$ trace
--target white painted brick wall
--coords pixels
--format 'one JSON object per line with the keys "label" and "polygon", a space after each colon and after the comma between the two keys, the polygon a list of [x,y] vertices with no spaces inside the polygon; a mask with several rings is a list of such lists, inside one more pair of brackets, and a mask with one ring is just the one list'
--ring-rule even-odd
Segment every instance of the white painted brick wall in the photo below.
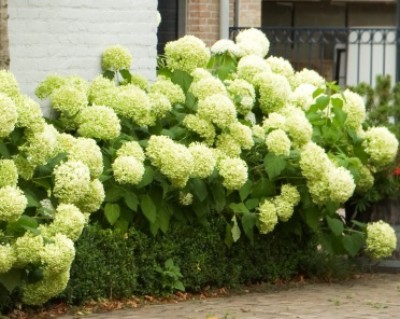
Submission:
{"label": "white painted brick wall", "polygon": [[22,92],[33,97],[35,86],[49,74],[56,73],[63,75],[75,74],[90,80],[101,72],[100,61],[101,54],[108,45],[120,44],[128,48],[133,56],[132,71],[137,72],[151,80],[155,80],[157,34],[157,20],[156,16],[157,0],[30,0],[9,0],[9,31],[11,64],[10,68],[18,80]]}

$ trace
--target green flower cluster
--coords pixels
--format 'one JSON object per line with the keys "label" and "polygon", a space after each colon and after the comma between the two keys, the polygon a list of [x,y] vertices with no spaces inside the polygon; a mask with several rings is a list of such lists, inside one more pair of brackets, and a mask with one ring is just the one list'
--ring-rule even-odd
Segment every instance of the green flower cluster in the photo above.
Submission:
{"label": "green flower cluster", "polygon": [[378,221],[376,222],[370,223],[367,225],[366,234],[367,235],[366,242],[366,251],[369,256],[374,259],[380,259],[390,257],[392,253],[396,248],[397,242],[397,237],[395,232],[393,228],[388,224],[382,221]]}

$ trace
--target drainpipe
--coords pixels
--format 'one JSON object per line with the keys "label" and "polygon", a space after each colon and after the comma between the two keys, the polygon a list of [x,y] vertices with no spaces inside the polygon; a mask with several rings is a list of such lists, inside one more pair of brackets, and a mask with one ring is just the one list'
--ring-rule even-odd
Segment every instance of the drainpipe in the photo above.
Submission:
{"label": "drainpipe", "polygon": [[220,31],[219,33],[220,39],[228,39],[229,37],[229,0],[220,0],[220,6],[219,27]]}
{"label": "drainpipe", "polygon": [[234,3],[234,27],[239,27],[239,15],[240,9],[239,11],[240,4],[240,0],[235,0]]}

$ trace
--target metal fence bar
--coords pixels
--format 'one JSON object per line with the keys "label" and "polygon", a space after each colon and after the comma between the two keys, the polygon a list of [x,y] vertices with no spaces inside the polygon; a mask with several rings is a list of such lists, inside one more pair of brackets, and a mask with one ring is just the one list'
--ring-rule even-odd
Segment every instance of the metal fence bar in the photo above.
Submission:
{"label": "metal fence bar", "polygon": [[[396,50],[400,43],[400,28],[337,28],[281,27],[264,27],[259,29],[265,33],[271,44],[270,55],[276,55],[288,59],[297,71],[305,67],[316,70],[329,80],[342,81],[342,85],[353,85],[362,82],[368,82],[372,85],[377,75],[384,74],[391,74],[394,79],[398,68]],[[233,40],[239,31],[248,28],[242,27],[231,27],[230,36]]]}

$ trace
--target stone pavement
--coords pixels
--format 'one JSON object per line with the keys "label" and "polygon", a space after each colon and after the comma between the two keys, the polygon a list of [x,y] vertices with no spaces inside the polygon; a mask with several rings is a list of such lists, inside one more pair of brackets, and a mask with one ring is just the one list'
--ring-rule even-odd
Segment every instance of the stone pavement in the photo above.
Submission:
{"label": "stone pavement", "polygon": [[149,305],[134,309],[126,309],[113,311],[108,313],[96,314],[85,316],[64,316],[58,318],[67,319],[79,318],[92,319],[137,319],[141,318],[152,319],[242,319],[286,319],[290,318],[297,319],[339,319],[343,318],[372,319],[400,318],[400,274],[367,274],[359,278],[337,283],[309,283],[293,285],[289,288],[275,289],[265,289],[259,292],[244,292],[238,295],[180,302],[175,304]]}

